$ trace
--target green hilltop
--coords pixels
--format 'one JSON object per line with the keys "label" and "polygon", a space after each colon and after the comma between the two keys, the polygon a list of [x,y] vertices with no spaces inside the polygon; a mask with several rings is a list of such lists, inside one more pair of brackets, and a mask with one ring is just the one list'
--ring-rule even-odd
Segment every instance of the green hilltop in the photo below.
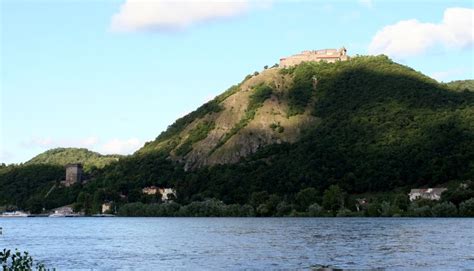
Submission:
{"label": "green hilltop", "polygon": [[87,149],[83,148],[56,148],[44,152],[34,157],[25,163],[26,165],[37,164],[42,164],[59,165],[64,166],[70,163],[82,163],[84,166],[84,170],[89,171],[92,167],[101,168],[111,163],[117,161],[123,156],[119,155],[103,155],[99,153],[91,151]]}
{"label": "green hilltop", "polygon": [[457,81],[452,81],[445,84],[449,87],[449,88],[455,91],[474,91],[474,80],[455,80]]}

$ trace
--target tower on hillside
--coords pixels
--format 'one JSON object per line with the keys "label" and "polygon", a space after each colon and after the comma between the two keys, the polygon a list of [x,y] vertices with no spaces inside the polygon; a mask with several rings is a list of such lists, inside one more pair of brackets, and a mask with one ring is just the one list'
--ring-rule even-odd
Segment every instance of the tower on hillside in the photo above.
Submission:
{"label": "tower on hillside", "polygon": [[68,186],[72,185],[76,183],[81,183],[82,178],[82,174],[83,170],[82,164],[78,163],[73,163],[75,164],[67,164],[66,167],[66,178],[64,182],[65,185]]}

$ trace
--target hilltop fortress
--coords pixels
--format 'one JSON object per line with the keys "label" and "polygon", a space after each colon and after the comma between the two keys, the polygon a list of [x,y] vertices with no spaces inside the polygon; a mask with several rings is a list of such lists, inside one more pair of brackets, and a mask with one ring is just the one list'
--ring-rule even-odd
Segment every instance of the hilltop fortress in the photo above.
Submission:
{"label": "hilltop fortress", "polygon": [[335,49],[331,49],[315,50],[304,51],[301,53],[285,58],[281,58],[279,66],[284,68],[296,65],[302,62],[307,62],[314,61],[318,62],[320,61],[324,61],[332,63],[338,61],[343,61],[348,60],[347,51],[343,46],[340,50]]}

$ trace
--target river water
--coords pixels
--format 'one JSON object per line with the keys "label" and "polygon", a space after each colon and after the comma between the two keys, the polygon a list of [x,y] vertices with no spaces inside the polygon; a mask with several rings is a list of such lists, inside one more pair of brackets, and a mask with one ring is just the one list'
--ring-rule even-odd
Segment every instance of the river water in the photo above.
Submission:
{"label": "river water", "polygon": [[464,218],[117,218],[91,218],[0,218],[3,233],[0,237],[0,248],[27,250],[34,259],[43,262],[47,267],[59,270],[70,269],[141,269],[145,270],[168,269],[204,270],[215,269],[310,269],[319,266],[348,269],[423,269],[427,270],[474,269],[474,219]]}

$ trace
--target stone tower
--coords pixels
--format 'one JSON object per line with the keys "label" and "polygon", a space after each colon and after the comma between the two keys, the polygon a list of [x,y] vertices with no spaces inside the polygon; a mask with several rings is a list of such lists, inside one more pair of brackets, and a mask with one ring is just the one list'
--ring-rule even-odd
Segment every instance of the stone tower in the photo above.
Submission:
{"label": "stone tower", "polygon": [[70,164],[66,165],[66,178],[65,182],[67,186],[77,183],[79,183],[81,182],[82,174],[82,164],[78,163],[74,163],[76,164]]}

